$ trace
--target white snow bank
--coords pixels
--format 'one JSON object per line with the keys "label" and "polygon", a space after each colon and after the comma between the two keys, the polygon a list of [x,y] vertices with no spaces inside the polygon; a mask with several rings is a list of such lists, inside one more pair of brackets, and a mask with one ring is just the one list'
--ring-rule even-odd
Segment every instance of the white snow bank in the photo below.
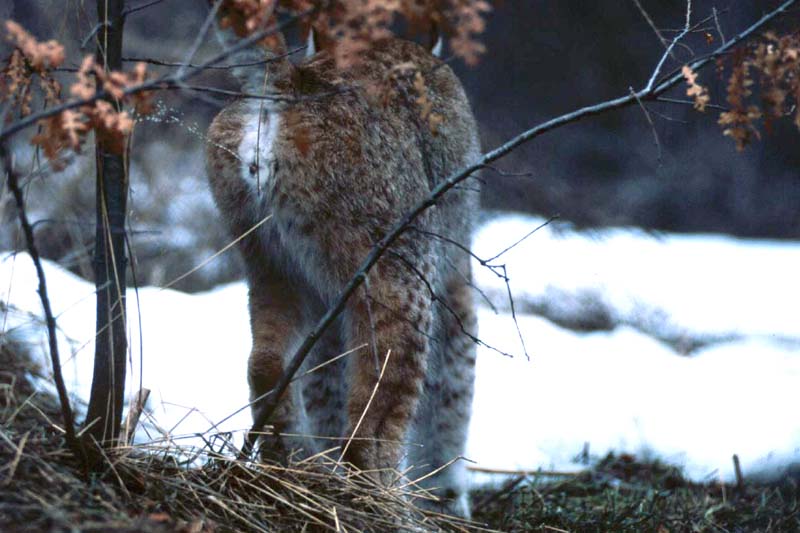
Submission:
{"label": "white snow bank", "polygon": [[[526,301],[539,301],[557,298],[573,301],[594,300],[613,310],[617,320],[624,322],[657,321],[656,327],[669,332],[684,330],[691,335],[756,336],[800,340],[800,285],[796,279],[800,266],[800,243],[751,240],[711,235],[662,235],[655,237],[642,231],[623,229],[610,229],[579,233],[565,229],[563,225],[548,225],[493,262],[506,265],[516,303],[524,307]],[[520,216],[504,216],[490,221],[475,235],[473,251],[484,260],[494,256],[543,223],[542,219]],[[489,292],[496,304],[503,306],[506,302],[505,282],[475,262],[476,283]]]}
{"label": "white snow bank", "polygon": [[[130,397],[142,386],[151,390],[149,406],[156,425],[174,436],[201,433],[248,403],[248,388],[244,369],[251,342],[247,309],[247,290],[245,284],[238,283],[195,295],[154,288],[139,289],[140,313],[137,313],[137,297],[133,290],[128,291],[129,358],[130,362],[126,397]],[[51,304],[60,330],[59,349],[67,388],[82,402],[88,402],[94,353],[95,303],[93,285],[45,260],[44,265]],[[0,315],[3,331],[35,343],[34,353],[51,376],[45,329],[31,315],[42,316],[35,270],[29,256],[23,253],[11,258],[5,253],[0,263],[0,301],[9,302],[14,307],[4,320]],[[249,409],[245,409],[218,427],[219,431],[247,430],[250,420]],[[148,432],[152,439],[162,438],[152,425]],[[139,322],[141,317],[143,348],[140,352]],[[139,373],[141,352],[144,372]],[[148,436],[142,433],[140,441]]]}
{"label": "white snow bank", "polygon": [[[592,454],[600,455],[610,450],[633,452],[643,456],[655,456],[685,466],[687,475],[696,480],[719,477],[733,480],[732,454],[738,454],[745,474],[773,474],[791,462],[800,461],[800,422],[794,414],[800,373],[800,352],[790,352],[768,343],[749,341],[721,345],[690,358],[677,356],[670,349],[651,338],[624,326],[614,331],[579,335],[562,329],[539,317],[523,316],[518,319],[531,353],[531,360],[504,357],[485,349],[480,350],[472,424],[467,455],[485,467],[503,469],[576,469],[570,462],[588,442]],[[515,326],[511,317],[482,310],[479,319],[481,338],[503,351],[520,352]]]}

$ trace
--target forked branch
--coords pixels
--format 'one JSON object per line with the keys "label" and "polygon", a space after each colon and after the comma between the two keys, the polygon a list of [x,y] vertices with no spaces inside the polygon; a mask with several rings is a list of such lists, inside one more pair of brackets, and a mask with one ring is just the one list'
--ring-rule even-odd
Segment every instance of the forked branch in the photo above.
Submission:
{"label": "forked branch", "polygon": [[[125,97],[144,92],[166,89],[183,87],[185,82],[202,72],[207,68],[217,65],[238,52],[254,45],[266,37],[281,32],[304,18],[314,14],[319,10],[320,6],[315,6],[266,29],[256,32],[208,60],[195,66],[189,66],[178,73],[170,74],[139,84],[128,86],[121,93]],[[98,100],[112,98],[111,94],[105,90],[98,90],[92,97],[74,99],[29,115],[4,127],[0,124],[0,142],[5,141],[13,135],[37,123],[41,120],[57,115],[64,111],[82,107]]]}

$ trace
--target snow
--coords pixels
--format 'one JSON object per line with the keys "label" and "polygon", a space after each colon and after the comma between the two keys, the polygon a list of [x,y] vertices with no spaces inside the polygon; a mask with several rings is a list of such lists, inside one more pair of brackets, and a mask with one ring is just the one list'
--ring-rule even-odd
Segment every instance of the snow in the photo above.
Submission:
{"label": "snow", "polygon": [[[789,462],[800,460],[800,426],[789,409],[798,400],[797,385],[800,380],[800,353],[783,350],[773,344],[755,341],[721,345],[692,357],[680,357],[663,344],[626,326],[610,332],[576,335],[539,317],[523,316],[517,320],[529,346],[534,346],[530,362],[523,357],[507,358],[483,349],[479,355],[473,417],[467,456],[488,468],[575,470],[572,458],[580,453],[584,443],[589,443],[591,453],[600,454],[614,450],[659,457],[684,466],[688,476],[697,480],[720,477],[727,480],[734,479],[732,455],[738,453],[745,473],[773,475]],[[510,317],[483,310],[480,315],[481,338],[501,349],[512,350],[517,343],[515,326]]]}
{"label": "snow", "polygon": [[[248,403],[248,390],[244,370],[251,343],[247,307],[247,290],[245,284],[237,283],[194,295],[148,287],[136,291],[128,290],[129,364],[131,369],[127,382],[128,398],[142,386],[151,390],[150,405],[154,419],[139,440],[162,438],[154,425],[175,437],[187,434],[203,433]],[[60,330],[59,341],[63,372],[68,389],[85,404],[89,399],[94,351],[94,286],[51,263],[44,262],[51,304]],[[34,343],[42,367],[50,369],[46,337],[38,322],[32,322],[30,314],[41,315],[35,270],[27,254],[19,254],[15,257],[6,257],[0,264],[0,300],[10,302],[14,308],[6,317],[3,330]],[[248,429],[250,421],[249,409],[245,409],[217,427],[217,432]],[[140,353],[144,360],[144,373],[140,372]],[[141,319],[142,345],[140,351],[139,319]]]}
{"label": "snow", "polygon": [[[797,404],[800,378],[800,326],[797,322],[800,289],[794,275],[800,263],[800,244],[742,240],[718,236],[650,235],[620,228],[588,234],[547,226],[491,263],[506,265],[530,361],[523,354],[516,326],[508,310],[505,282],[475,262],[476,281],[501,310],[496,315],[486,305],[479,310],[480,338],[489,346],[516,356],[510,358],[484,346],[479,349],[476,391],[467,455],[483,467],[501,469],[579,469],[572,460],[588,442],[591,454],[601,455],[610,450],[660,458],[683,465],[688,475],[695,480],[733,479],[732,454],[738,454],[745,474],[775,476],[790,463],[800,462],[800,421],[789,408]],[[235,283],[193,295],[148,286],[137,294],[129,290],[128,301],[132,372],[127,384],[129,397],[142,385],[152,390],[147,424],[137,435],[138,443],[168,437],[182,443],[201,444],[198,434],[233,430],[238,441],[250,422],[245,367],[250,341],[245,284]],[[94,318],[93,286],[51,263],[44,262],[51,301],[60,329],[59,340],[67,386],[80,401],[88,399],[93,352]],[[2,332],[31,343],[33,354],[49,368],[34,266],[25,254],[0,256],[0,300],[12,306],[0,320]],[[490,221],[476,234],[475,253],[482,258],[492,257],[542,223],[538,218],[508,216]],[[532,313],[544,304],[552,313],[573,318],[601,306],[612,318],[605,329],[576,333]],[[679,355],[670,341],[675,335],[712,340],[695,345],[690,357]],[[144,371],[139,373],[141,353]]]}
{"label": "snow", "polygon": [[[589,295],[614,311],[618,318],[633,320],[640,316],[668,318],[670,328],[723,336],[732,334],[800,339],[800,284],[796,283],[796,273],[800,263],[800,246],[796,243],[747,240],[711,235],[649,235],[641,231],[625,229],[597,230],[588,233],[580,233],[549,224],[492,263],[506,264],[515,300],[543,299],[551,292]],[[542,224],[543,220],[529,217],[510,216],[495,219],[481,228],[475,238],[474,253],[484,259],[491,257]],[[485,268],[476,268],[477,283],[494,296],[506,294],[504,282]]]}

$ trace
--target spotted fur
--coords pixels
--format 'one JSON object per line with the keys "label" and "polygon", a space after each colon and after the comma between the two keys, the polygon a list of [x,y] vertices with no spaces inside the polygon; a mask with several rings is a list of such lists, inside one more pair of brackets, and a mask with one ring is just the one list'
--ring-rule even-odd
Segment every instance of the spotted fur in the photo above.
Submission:
{"label": "spotted fur", "polygon": [[[323,51],[294,66],[287,61],[259,71],[237,73],[245,86],[283,97],[275,100],[243,99],[230,104],[215,119],[208,132],[207,167],[214,198],[232,237],[240,235],[269,215],[270,219],[239,243],[248,278],[253,345],[247,370],[252,399],[272,389],[294,349],[353,275],[374,244],[439,181],[476,160],[480,152],[476,125],[462,86],[449,67],[418,45],[398,39],[377,43],[352,69],[340,71]],[[453,242],[468,245],[477,205],[477,182],[451,191],[438,205],[426,211],[371,270],[362,289],[350,300],[343,315],[321,340],[304,366],[307,370],[349,349],[366,346],[293,384],[270,422],[276,431],[262,442],[264,453],[282,457],[294,450],[309,454],[343,443],[364,413],[386,354],[392,352],[383,378],[348,451],[347,459],[364,470],[411,467],[409,478],[420,477],[462,455],[470,415],[476,350],[470,338],[476,334],[469,257]],[[442,509],[467,516],[463,466],[460,461],[421,483],[443,498]],[[442,120],[434,132],[422,115],[418,91],[396,74],[399,64],[422,74],[432,109]],[[378,475],[387,484],[397,480],[388,473]],[[256,402],[252,411],[255,417],[263,406]]]}

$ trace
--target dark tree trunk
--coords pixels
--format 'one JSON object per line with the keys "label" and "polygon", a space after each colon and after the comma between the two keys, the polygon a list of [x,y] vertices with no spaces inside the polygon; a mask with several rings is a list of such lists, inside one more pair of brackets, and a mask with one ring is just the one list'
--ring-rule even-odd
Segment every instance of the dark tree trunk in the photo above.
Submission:
{"label": "dark tree trunk", "polygon": [[[105,446],[113,445],[120,434],[127,358],[126,315],[126,283],[125,225],[128,184],[126,157],[113,151],[99,136],[96,146],[96,232],[94,255],[95,280],[97,293],[97,331],[93,378],[86,422],[90,427],[86,434]],[[97,62],[108,70],[121,70],[124,0],[97,0],[98,19],[101,24],[106,23],[97,34]]]}

